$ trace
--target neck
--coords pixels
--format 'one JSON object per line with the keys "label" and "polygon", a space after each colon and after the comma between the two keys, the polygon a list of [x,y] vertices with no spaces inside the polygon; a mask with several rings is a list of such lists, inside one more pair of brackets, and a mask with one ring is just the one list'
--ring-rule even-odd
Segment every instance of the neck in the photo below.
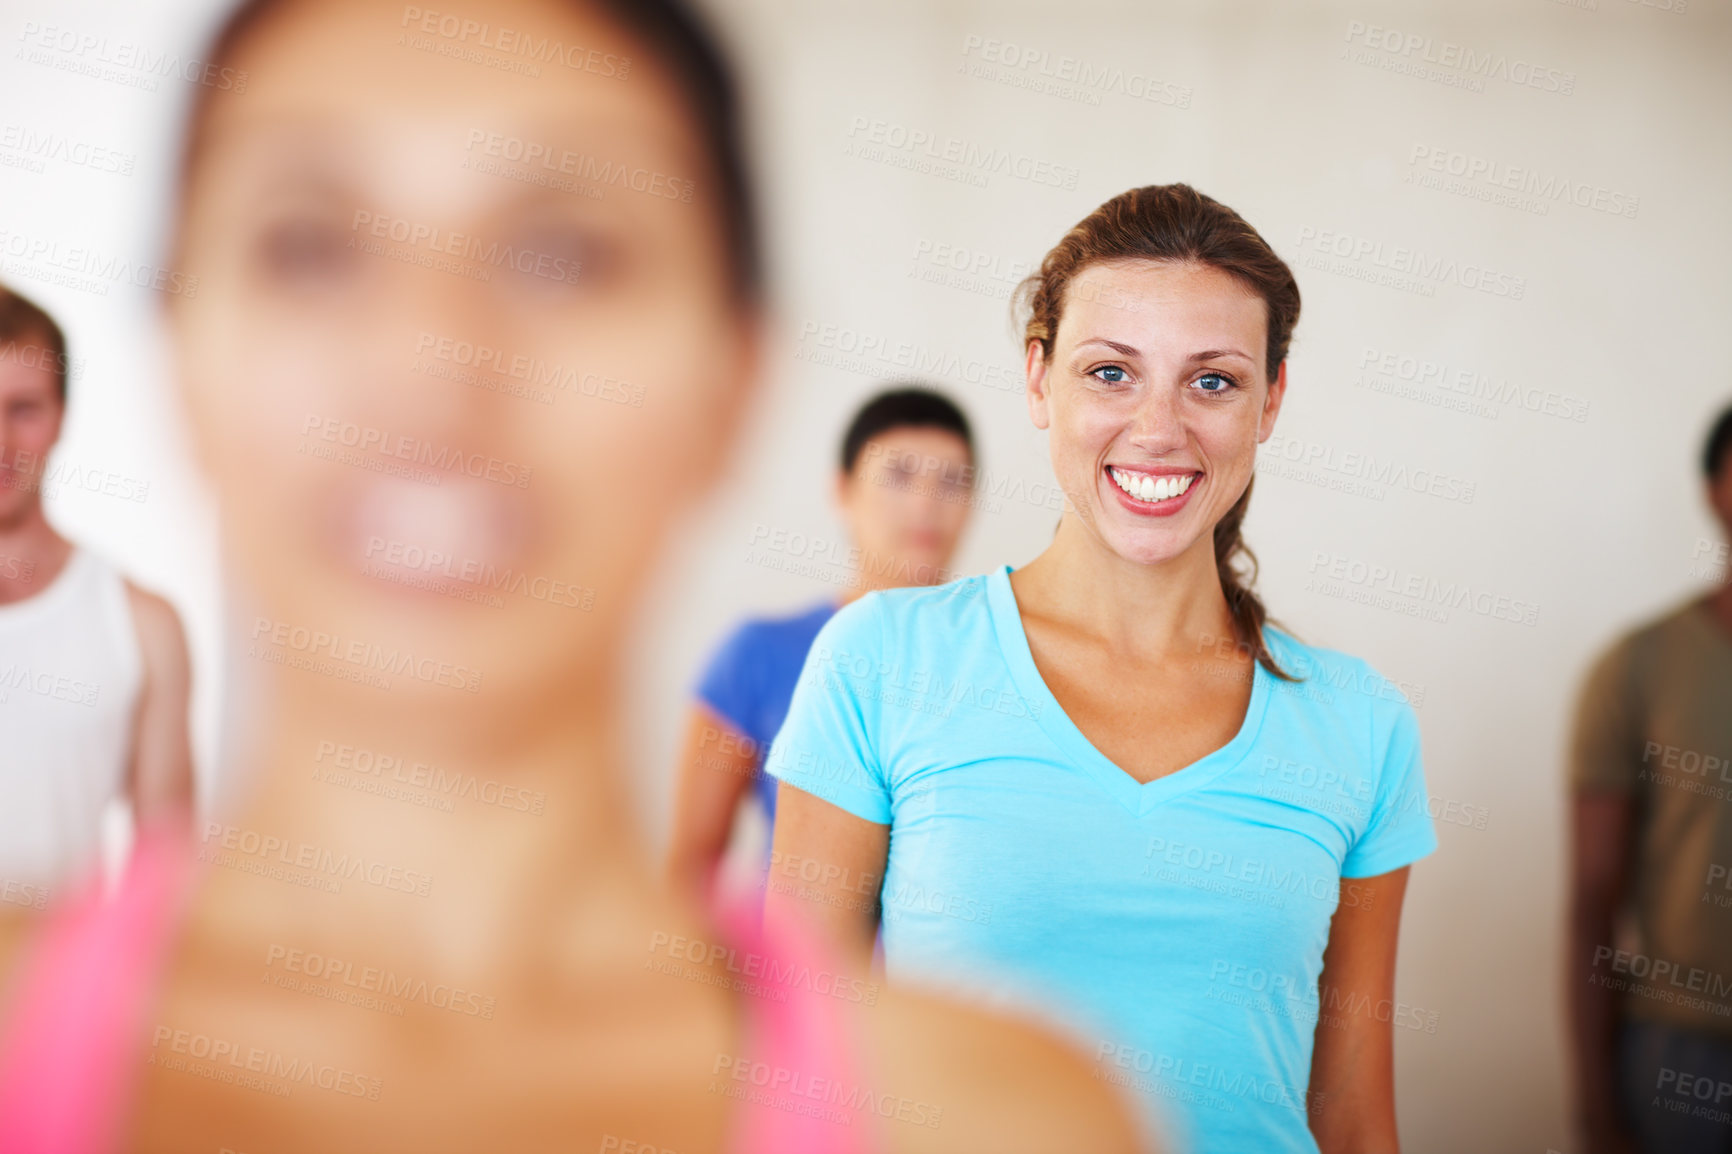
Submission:
{"label": "neck", "polygon": [[15,515],[0,520],[0,604],[22,601],[45,589],[57,577],[71,553],[72,545],[54,530],[45,516],[39,494],[32,494],[29,502]]}
{"label": "neck", "polygon": [[1212,536],[1204,535],[1182,554],[1152,565],[1129,561],[1114,552],[1072,514],[1065,515],[1053,543],[1031,563],[1014,574],[1020,602],[1025,588],[1041,613],[1095,637],[1106,647],[1144,656],[1196,653],[1235,639],[1234,627],[1214,560]]}
{"label": "neck", "polygon": [[[285,671],[267,695],[270,703],[250,745],[254,782],[251,800],[231,822],[242,830],[340,856],[346,853],[430,879],[430,899],[403,898],[401,917],[417,922],[455,965],[470,962],[547,931],[549,912],[586,899],[648,894],[654,878],[620,768],[616,695],[599,673],[586,685],[563,682],[526,707],[477,695],[411,708],[397,706],[378,691]],[[225,832],[211,823],[198,832],[207,843]]]}

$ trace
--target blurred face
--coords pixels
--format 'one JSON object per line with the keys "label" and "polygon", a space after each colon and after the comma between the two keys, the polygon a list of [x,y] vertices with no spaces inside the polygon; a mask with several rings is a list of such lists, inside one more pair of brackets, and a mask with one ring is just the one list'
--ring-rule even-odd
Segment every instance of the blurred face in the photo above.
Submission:
{"label": "blurred face", "polygon": [[901,583],[936,584],[948,579],[949,564],[968,519],[973,491],[973,466],[968,447],[958,435],[945,430],[927,427],[895,427],[873,438],[863,447],[852,472],[839,478],[838,502],[868,577],[876,572]]}
{"label": "blurred face", "polygon": [[1266,373],[1266,307],[1261,298],[1222,271],[1193,263],[1134,261],[1089,266],[1071,281],[1049,359],[1032,343],[1028,355],[1028,397],[1034,424],[1048,430],[1055,475],[1086,527],[1113,553],[1136,564],[1157,564],[1198,548],[1212,551],[1212,528],[1240,497],[1252,478],[1256,445],[1271,435],[1285,387],[1284,368],[1272,383]]}
{"label": "blurred face", "polygon": [[[528,0],[442,5],[440,18],[514,30],[524,43],[574,46],[575,68],[549,57],[532,78],[438,51],[458,43],[384,0],[310,0],[282,5],[245,40],[232,64],[251,73],[244,97],[214,93],[181,221],[180,263],[200,280],[197,296],[173,304],[177,365],[201,453],[220,499],[227,547],[262,608],[252,639],[272,643],[303,629],[479,671],[484,688],[515,702],[553,693],[586,675],[617,641],[645,569],[672,516],[713,481],[753,366],[752,328],[726,290],[724,247],[704,153],[671,83],[637,43],[579,5]],[[451,688],[397,677],[390,697],[453,699]],[[584,63],[627,57],[630,68],[607,73]]]}
{"label": "blurred face", "polygon": [[[36,508],[39,501],[39,481],[46,467],[48,454],[59,438],[64,411],[53,368],[34,363],[43,358],[24,354],[0,359],[0,530],[12,525]],[[27,336],[16,339],[17,352],[40,347],[40,337]]]}

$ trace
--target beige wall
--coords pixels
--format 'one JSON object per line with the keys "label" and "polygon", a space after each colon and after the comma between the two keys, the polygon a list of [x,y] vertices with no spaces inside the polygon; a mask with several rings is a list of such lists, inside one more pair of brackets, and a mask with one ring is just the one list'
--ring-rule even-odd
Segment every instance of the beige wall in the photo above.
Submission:
{"label": "beige wall", "polygon": [[[1570,699],[1585,661],[1617,631],[1706,585],[1697,554],[1712,535],[1692,470],[1707,417],[1732,395],[1723,344],[1729,306],[1732,10],[1723,0],[1594,0],[1591,7],[1540,0],[1438,4],[809,2],[740,0],[717,7],[751,69],[780,308],[773,365],[726,492],[697,515],[664,572],[634,680],[647,814],[661,824],[677,715],[702,655],[741,613],[800,606],[835,586],[765,564],[752,539],[779,531],[836,539],[825,482],[842,422],[879,378],[916,372],[948,386],[979,425],[988,484],[957,567],[967,572],[1034,556],[1056,522],[1042,437],[1026,421],[1006,303],[1011,285],[1077,217],[1126,186],[1184,179],[1240,210],[1295,267],[1306,301],[1290,365],[1291,392],[1247,522],[1273,613],[1306,639],[1360,654],[1415,691],[1443,849],[1415,870],[1403,943],[1399,997],[1436,1017],[1436,1032],[1397,1030],[1401,1123],[1409,1152],[1570,1150],[1561,1077],[1561,754]],[[202,496],[183,464],[142,292],[95,294],[19,281],[65,316],[87,366],[62,458],[150,483],[145,502],[74,492],[55,500],[55,517],[176,597],[189,618],[201,662],[200,735],[207,766],[216,742],[219,608]],[[181,94],[143,93],[12,59],[27,19],[158,45],[186,35],[167,4],[0,4],[0,119],[137,155],[133,176],[59,164],[40,174],[0,165],[0,228],[152,259],[164,146]],[[1329,569],[1473,589],[1487,612],[1388,598]],[[1009,154],[1004,170],[935,170],[900,142],[917,134],[939,155]],[[1448,172],[1483,160],[1540,190],[1502,204],[1489,181]],[[1479,82],[1455,63],[1464,50],[1498,70]],[[1564,181],[1584,205],[1543,194]],[[1378,283],[1400,261],[1422,270]]]}

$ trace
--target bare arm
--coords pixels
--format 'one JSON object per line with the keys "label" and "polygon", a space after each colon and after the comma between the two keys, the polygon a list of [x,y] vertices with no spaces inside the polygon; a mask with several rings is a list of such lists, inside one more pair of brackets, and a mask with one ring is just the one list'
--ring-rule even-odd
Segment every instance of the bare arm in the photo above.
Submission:
{"label": "bare arm", "polygon": [[709,882],[725,853],[737,808],[750,787],[760,758],[756,744],[701,701],[691,709],[679,758],[672,834],[666,866],[672,883],[688,894],[702,898],[708,891]]}
{"label": "bare arm", "polygon": [[1400,917],[1409,870],[1405,867],[1371,878],[1351,879],[1351,901],[1345,883],[1343,899],[1333,917],[1319,982],[1320,1006],[1310,1080],[1310,1126],[1323,1154],[1398,1154],[1399,1146],[1394,1104],[1392,1014]]}
{"label": "bare arm", "polygon": [[189,730],[190,660],[181,621],[167,601],[128,584],[127,590],[144,666],[143,685],[136,715],[128,789],[135,820],[141,827],[168,820],[190,823],[193,792],[192,761]]}
{"label": "bare arm", "polygon": [[1616,917],[1622,902],[1630,852],[1633,806],[1627,793],[1601,790],[1576,793],[1572,806],[1571,853],[1571,887],[1566,978],[1577,1115],[1591,1154],[1612,1154],[1633,1149],[1618,1103],[1616,1068],[1617,992],[1596,980],[1595,950],[1611,948]]}
{"label": "bare arm", "polygon": [[0,1006],[9,1001],[9,990],[14,979],[27,937],[34,929],[38,921],[31,913],[18,907],[0,905]]}
{"label": "bare arm", "polygon": [[859,974],[870,968],[879,915],[879,898],[888,858],[890,827],[863,819],[796,787],[780,782],[771,869],[766,893],[765,922],[793,919],[828,941]]}

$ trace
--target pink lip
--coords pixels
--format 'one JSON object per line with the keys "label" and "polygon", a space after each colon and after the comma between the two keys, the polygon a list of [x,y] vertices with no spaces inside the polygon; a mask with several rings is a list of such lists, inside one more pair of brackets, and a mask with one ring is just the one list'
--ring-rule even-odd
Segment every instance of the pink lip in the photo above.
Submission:
{"label": "pink lip", "polygon": [[1104,482],[1118,499],[1121,506],[1134,514],[1144,517],[1168,517],[1176,514],[1186,506],[1191,496],[1205,482],[1206,477],[1193,469],[1160,468],[1156,469],[1123,469],[1127,472],[1141,473],[1156,477],[1198,474],[1197,478],[1182,495],[1156,503],[1144,502],[1132,497],[1121,489],[1104,468],[1102,474]]}

